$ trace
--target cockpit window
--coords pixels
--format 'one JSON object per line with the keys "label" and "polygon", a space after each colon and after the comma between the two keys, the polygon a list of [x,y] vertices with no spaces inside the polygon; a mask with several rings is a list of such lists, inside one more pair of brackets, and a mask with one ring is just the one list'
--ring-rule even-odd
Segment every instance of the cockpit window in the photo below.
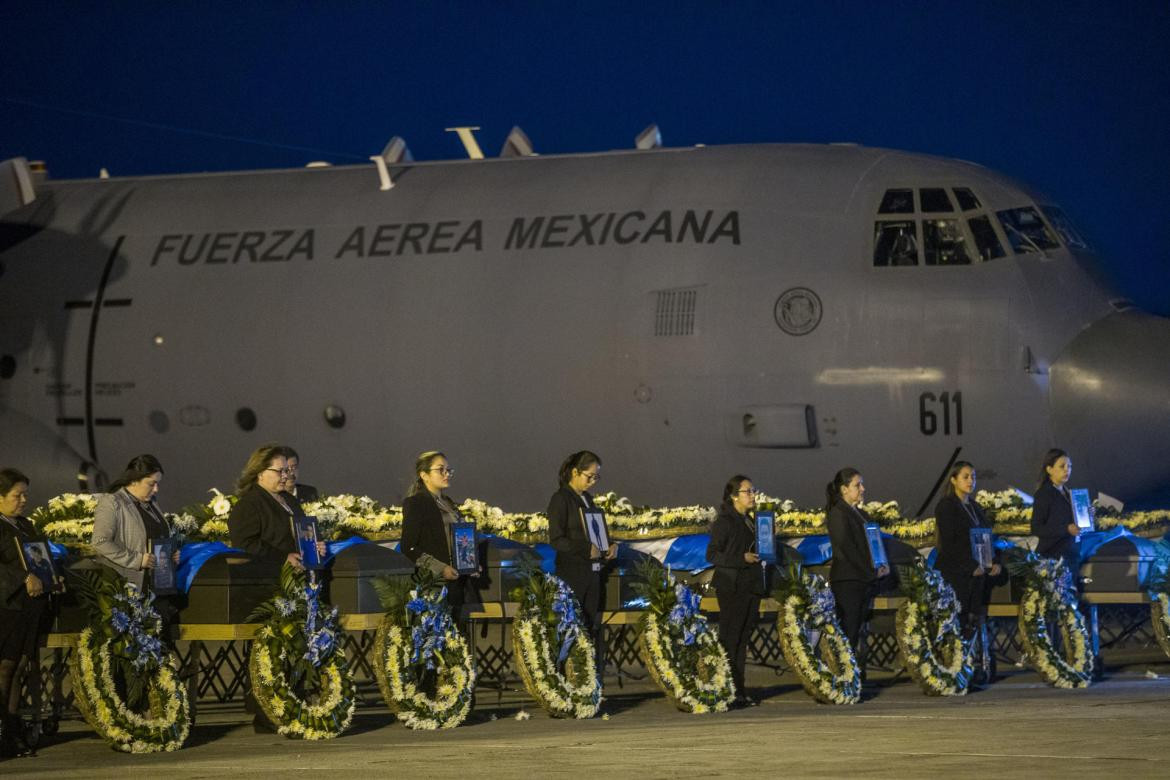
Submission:
{"label": "cockpit window", "polygon": [[963,211],[976,210],[981,208],[981,204],[976,195],[968,188],[955,187],[953,191],[960,207]]}
{"label": "cockpit window", "polygon": [[874,251],[873,266],[911,266],[918,265],[918,240],[916,223],[910,219],[905,221],[881,221],[875,223]]}
{"label": "cockpit window", "polygon": [[966,248],[966,240],[957,219],[928,219],[923,221],[925,265],[970,265],[971,259]]}
{"label": "cockpit window", "polygon": [[950,201],[945,189],[939,188],[923,188],[919,190],[921,202],[921,210],[926,213],[954,212],[954,208]]}
{"label": "cockpit window", "polygon": [[878,214],[893,214],[914,213],[914,203],[912,190],[908,189],[891,189],[886,191],[878,210]]}
{"label": "cockpit window", "polygon": [[1065,213],[1060,207],[1052,205],[1045,205],[1041,208],[1051,224],[1063,240],[1065,244],[1071,248],[1085,250],[1089,249],[1088,243],[1083,238],[1076,229]]}
{"label": "cockpit window", "polygon": [[1050,249],[1059,249],[1059,244],[1043,221],[1034,207],[1025,207],[995,212],[1014,251],[1018,254],[1029,252],[1043,252]]}
{"label": "cockpit window", "polygon": [[1002,257],[1006,254],[988,216],[982,215],[968,219],[968,226],[973,237],[981,260],[986,261]]}

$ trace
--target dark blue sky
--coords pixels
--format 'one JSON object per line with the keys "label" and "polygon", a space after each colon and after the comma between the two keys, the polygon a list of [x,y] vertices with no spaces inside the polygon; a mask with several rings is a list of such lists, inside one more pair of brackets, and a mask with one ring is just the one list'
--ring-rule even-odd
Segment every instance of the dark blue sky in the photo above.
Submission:
{"label": "dark blue sky", "polygon": [[[554,153],[629,147],[635,134],[652,121],[660,124],[666,144],[850,141],[968,159],[1019,177],[1063,205],[1101,251],[1125,292],[1149,309],[1170,315],[1170,230],[1164,212],[1170,197],[1170,2],[877,2],[737,3],[645,2],[183,3],[30,3],[9,1],[0,6],[0,158],[22,155],[46,161],[53,177],[94,176],[103,165],[115,175],[298,166],[312,159],[363,161],[395,134],[406,138],[417,160],[464,156],[448,125],[476,124],[485,153],[495,154],[513,123],[524,127],[539,152]],[[209,135],[174,132],[161,126],[201,131]]]}

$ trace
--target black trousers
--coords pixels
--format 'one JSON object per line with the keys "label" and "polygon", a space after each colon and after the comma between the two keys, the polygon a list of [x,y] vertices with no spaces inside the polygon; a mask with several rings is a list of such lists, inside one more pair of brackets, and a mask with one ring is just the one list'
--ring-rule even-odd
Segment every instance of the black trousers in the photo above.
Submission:
{"label": "black trousers", "polygon": [[863,653],[860,644],[861,630],[870,613],[873,587],[869,582],[853,580],[840,580],[831,582],[831,588],[836,604],[837,615],[845,635],[857,654],[860,662]]}
{"label": "black trousers", "polygon": [[751,635],[757,620],[760,600],[758,596],[735,593],[724,595],[717,591],[717,599],[719,607],[719,639],[727,654],[731,668],[733,681],[738,696],[746,695],[745,679],[746,655]]}
{"label": "black trousers", "polygon": [[581,608],[581,618],[582,626],[594,643],[595,651],[595,662],[599,679],[604,675],[605,654],[604,627],[602,621],[602,608],[604,601],[604,583],[602,578],[603,572],[595,572],[588,568],[576,568],[557,573],[572,590]]}

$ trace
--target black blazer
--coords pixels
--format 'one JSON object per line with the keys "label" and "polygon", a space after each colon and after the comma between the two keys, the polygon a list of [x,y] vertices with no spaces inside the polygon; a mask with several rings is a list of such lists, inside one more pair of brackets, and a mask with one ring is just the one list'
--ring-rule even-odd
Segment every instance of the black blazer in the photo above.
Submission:
{"label": "black blazer", "polygon": [[311,503],[319,500],[319,495],[318,491],[314,486],[297,483],[294,488],[296,492],[295,497],[302,504]]}
{"label": "black blazer", "polygon": [[0,519],[0,608],[12,610],[21,610],[29,603],[35,600],[46,600],[48,595],[43,595],[35,599],[28,595],[25,583],[28,573],[23,567],[16,543],[17,538],[22,542],[37,541],[46,541],[45,537],[37,532],[31,521],[24,517],[20,516],[14,518],[19,529],[15,529],[8,523]]}
{"label": "black blazer", "polygon": [[[283,562],[290,553],[300,552],[291,530],[290,516],[268,492],[258,485],[252,485],[240,497],[239,501],[234,505],[227,521],[232,546],[239,548],[260,559]],[[282,492],[282,496],[295,516],[303,516],[303,511],[298,500],[287,492]]]}
{"label": "black blazer", "polygon": [[556,551],[555,565],[558,576],[564,577],[564,573],[592,573],[591,542],[585,529],[584,508],[596,509],[596,505],[588,491],[580,495],[567,486],[557,490],[551,497],[547,508],[549,543]]}
{"label": "black blazer", "polygon": [[1067,494],[1058,490],[1049,480],[1037,490],[1034,500],[1031,524],[1031,533],[1038,537],[1037,553],[1043,557],[1058,558],[1067,555],[1074,547],[1075,537],[1068,532],[1068,526],[1075,523],[1071,502]]}
{"label": "black blazer", "polygon": [[709,543],[706,552],[706,559],[715,566],[713,580],[719,599],[731,596],[763,596],[766,590],[765,570],[759,563],[751,564],[744,560],[744,553],[755,551],[756,537],[753,520],[739,513],[725,503],[720,509],[711,527]]}
{"label": "black blazer", "polygon": [[850,581],[873,582],[877,579],[870,552],[864,526],[872,520],[862,510],[853,508],[843,501],[837,501],[827,515],[827,523],[832,549],[830,581]]}
{"label": "black blazer", "polygon": [[958,595],[969,592],[974,573],[979,564],[973,556],[970,541],[970,530],[977,527],[987,528],[991,527],[979,505],[972,498],[967,504],[975,518],[974,522],[956,496],[944,496],[938,503],[935,510],[937,555],[935,567]]}
{"label": "black blazer", "polygon": [[401,550],[411,561],[416,563],[421,554],[425,553],[442,563],[449,566],[453,565],[448,536],[438,504],[432,495],[426,489],[406,498],[403,504],[403,524]]}

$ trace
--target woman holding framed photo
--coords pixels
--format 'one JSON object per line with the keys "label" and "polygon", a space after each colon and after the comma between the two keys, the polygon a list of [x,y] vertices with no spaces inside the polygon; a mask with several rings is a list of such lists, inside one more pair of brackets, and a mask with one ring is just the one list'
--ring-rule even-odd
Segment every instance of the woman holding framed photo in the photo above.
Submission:
{"label": "woman holding framed photo", "polygon": [[597,654],[597,673],[603,675],[604,651],[601,618],[603,599],[602,566],[617,557],[617,543],[610,541],[603,511],[596,504],[588,490],[600,480],[601,459],[592,451],[580,451],[567,456],[558,472],[559,488],[550,498],[546,513],[549,525],[549,543],[556,551],[555,563],[556,575],[572,589],[581,608],[582,625],[593,640]]}
{"label": "woman holding framed photo", "polygon": [[[0,469],[0,757],[17,757],[35,754],[23,740],[23,725],[18,714],[22,676],[39,661],[38,650],[49,627],[49,590],[30,564],[30,556],[21,551],[36,548],[42,556],[47,549],[47,541],[22,514],[27,501],[29,478],[15,469]],[[39,685],[40,674],[27,675],[30,685]],[[50,582],[57,586],[61,579],[50,574]],[[52,563],[47,561],[42,564],[52,573]]]}
{"label": "woman holding framed photo", "polygon": [[973,496],[976,484],[976,470],[970,462],[957,461],[949,471],[943,496],[936,505],[936,556],[935,567],[953,589],[959,603],[961,629],[965,640],[970,640],[978,634],[982,643],[982,663],[976,673],[975,682],[989,681],[990,661],[984,629],[992,588],[1003,571],[992,546],[991,525]]}
{"label": "woman holding framed photo", "polygon": [[726,483],[717,517],[711,527],[706,559],[715,566],[713,578],[719,609],[719,637],[730,662],[736,694],[733,706],[754,706],[759,703],[747,694],[744,678],[748,643],[758,617],[760,598],[768,592],[765,571],[757,551],[757,531],[752,515],[757,493],[749,477],[736,474]]}
{"label": "woman holding framed photo", "polygon": [[1046,453],[1042,463],[1032,509],[1031,533],[1038,538],[1036,553],[1043,557],[1053,559],[1064,559],[1075,583],[1079,583],[1079,553],[1076,542],[1080,529],[1076,524],[1071,497],[1067,485],[1072,469],[1071,457],[1063,450],[1053,448]]}
{"label": "woman holding framed photo", "polygon": [[[280,445],[271,444],[262,446],[252,452],[237,482],[238,501],[233,506],[227,522],[232,546],[244,550],[255,558],[281,564],[286,562],[298,569],[304,569],[300,548],[292,530],[292,517],[303,517],[304,513],[298,500],[284,489],[290,473],[287,464],[286,449]],[[318,554],[324,556],[324,543],[317,542]]]}
{"label": "woman holding framed photo", "polygon": [[402,552],[420,569],[429,570],[446,585],[448,602],[452,616],[457,622],[461,620],[462,607],[468,600],[468,588],[474,572],[466,569],[477,568],[474,558],[474,528],[470,529],[472,542],[471,549],[467,547],[468,527],[456,504],[445,492],[454,473],[446,456],[440,451],[426,451],[417,456],[412,481],[403,504]]}
{"label": "woman holding framed photo", "polygon": [[830,585],[834,595],[838,617],[848,640],[854,648],[864,673],[864,649],[861,644],[861,631],[868,615],[878,580],[890,572],[880,538],[872,542],[878,548],[876,557],[866,527],[873,521],[860,507],[865,490],[862,476],[858,470],[848,467],[840,470],[826,486],[826,520],[832,548],[830,575]]}

